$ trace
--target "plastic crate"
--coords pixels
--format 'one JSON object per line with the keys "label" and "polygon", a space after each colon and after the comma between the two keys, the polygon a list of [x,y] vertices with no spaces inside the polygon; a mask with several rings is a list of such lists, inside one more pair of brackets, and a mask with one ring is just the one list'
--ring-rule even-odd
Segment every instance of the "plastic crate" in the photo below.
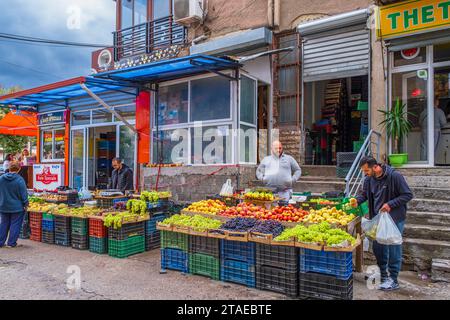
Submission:
{"label": "plastic crate", "polygon": [[54,244],[55,242],[55,235],[53,231],[42,231],[42,242],[45,243],[50,244]]}
{"label": "plastic crate", "polygon": [[68,216],[63,216],[58,215],[54,216],[55,227],[56,229],[60,229],[71,230],[71,224],[72,218]]}
{"label": "plastic crate", "polygon": [[108,237],[108,228],[104,225],[104,221],[99,219],[90,218],[89,221],[89,236],[100,238],[103,238]]}
{"label": "plastic crate", "polygon": [[122,197],[118,198],[98,198],[97,201],[97,207],[104,208],[112,208],[116,202],[128,201],[128,198],[126,197]]}
{"label": "plastic crate", "polygon": [[41,228],[42,218],[42,213],[36,212],[29,212],[29,218],[30,226],[35,227]]}
{"label": "plastic crate", "polygon": [[88,235],[89,229],[89,219],[85,218],[83,218],[73,217],[72,219],[71,228],[72,234],[85,236]]}
{"label": "plastic crate", "polygon": [[353,152],[358,153],[362,147],[364,143],[364,140],[359,140],[357,141],[353,141]]}
{"label": "plastic crate", "polygon": [[54,232],[55,228],[54,221],[44,220],[42,220],[42,226],[41,224],[42,230],[43,231],[45,231]]}
{"label": "plastic crate", "polygon": [[156,227],[157,223],[166,219],[167,215],[163,213],[159,213],[161,214],[155,214],[151,216],[150,220],[146,221],[145,222],[145,227],[146,233],[150,234],[157,231]]}
{"label": "plastic crate", "polygon": [[212,256],[216,258],[220,258],[220,239],[205,237],[201,236],[197,236],[189,235],[189,253],[194,254],[198,253],[199,254],[203,254]]}
{"label": "plastic crate", "polygon": [[263,266],[256,265],[256,288],[261,290],[265,290],[272,291],[284,294],[291,297],[296,297],[298,294],[298,271],[286,271],[288,270],[269,266]]}
{"label": "plastic crate", "polygon": [[356,158],[357,154],[357,152],[338,152],[337,151],[336,156],[337,167],[345,166],[350,163],[351,164],[353,163]]}
{"label": "plastic crate", "polygon": [[189,272],[193,274],[209,277],[214,280],[220,280],[220,260],[216,257],[199,253],[189,253]]}
{"label": "plastic crate", "polygon": [[21,230],[19,236],[20,239],[29,239],[31,234],[31,230],[29,222],[29,215],[27,211],[24,215],[23,221],[22,223]]}
{"label": "plastic crate", "polygon": [[353,273],[352,252],[335,252],[323,251],[301,248],[299,248],[299,271],[303,273],[312,272],[332,275],[342,280],[346,280],[351,277]]}
{"label": "plastic crate", "polygon": [[71,239],[71,244],[72,248],[80,250],[88,250],[89,248],[89,237],[86,233],[86,235],[82,235],[74,234],[72,232]]}
{"label": "plastic crate", "polygon": [[43,213],[42,216],[42,220],[45,221],[54,221],[54,215],[52,214],[47,213]]}
{"label": "plastic crate", "polygon": [[90,236],[89,239],[89,251],[94,253],[103,254],[107,254],[108,252],[108,238],[104,237],[99,238],[99,237]]}
{"label": "plastic crate", "polygon": [[40,242],[42,241],[42,229],[39,227],[31,227],[30,230],[30,240]]}
{"label": "plastic crate", "polygon": [[353,300],[353,277],[351,277],[346,280],[340,280],[333,276],[314,273],[299,273],[299,297],[302,299],[310,299],[333,300]]}
{"label": "plastic crate", "polygon": [[131,237],[138,236],[145,236],[145,221],[140,222],[126,224],[123,224],[121,228],[117,229],[112,228],[114,227],[109,227],[108,230],[108,237],[109,239],[120,240],[125,240]]}
{"label": "plastic crate", "polygon": [[221,240],[221,246],[220,244],[221,252],[221,259],[230,259],[239,261],[246,262],[253,265],[255,264],[255,247],[256,247],[254,242],[245,242],[225,240]]}
{"label": "plastic crate", "polygon": [[180,271],[184,273],[189,273],[189,257],[188,253],[182,250],[178,249],[168,248],[164,248],[166,249],[161,249],[161,269],[163,270],[168,269]]}
{"label": "plastic crate", "polygon": [[161,248],[161,236],[160,231],[158,231],[148,234],[146,234],[145,239],[145,250],[148,251]]}
{"label": "plastic crate", "polygon": [[278,268],[283,269],[287,271],[294,272],[298,273],[298,248],[294,247],[270,245],[257,243],[256,246],[256,266],[266,266]]}
{"label": "plastic crate", "polygon": [[131,255],[141,253],[145,251],[145,236],[133,236],[135,237],[130,237],[125,240],[119,240],[108,238],[108,254],[113,257],[121,258],[125,258]]}
{"label": "plastic crate", "polygon": [[227,282],[231,282],[245,285],[249,287],[256,287],[255,268],[254,264],[251,264],[246,262],[229,259],[222,259],[221,262],[221,280]]}
{"label": "plastic crate", "polygon": [[189,240],[189,236],[186,234],[168,231],[161,231],[161,248],[164,249],[168,248],[175,249],[179,249],[185,252],[188,252],[189,244],[188,246]]}

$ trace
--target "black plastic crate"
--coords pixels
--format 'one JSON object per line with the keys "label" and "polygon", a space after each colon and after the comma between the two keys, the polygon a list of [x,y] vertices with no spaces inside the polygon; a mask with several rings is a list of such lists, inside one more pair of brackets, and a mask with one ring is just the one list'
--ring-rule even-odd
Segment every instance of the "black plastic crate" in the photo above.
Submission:
{"label": "black plastic crate", "polygon": [[59,229],[60,231],[67,230],[70,232],[71,230],[71,217],[65,216],[54,215],[54,223],[55,229]]}
{"label": "black plastic crate", "polygon": [[346,280],[340,280],[333,276],[316,273],[299,273],[299,298],[304,299],[336,300],[353,300],[353,276]]}
{"label": "black plastic crate", "polygon": [[161,246],[161,236],[160,231],[158,231],[148,234],[146,234],[145,241],[145,250],[148,251],[156,249],[159,249]]}
{"label": "black plastic crate", "polygon": [[193,254],[198,253],[212,256],[216,258],[220,258],[220,239],[198,236],[190,235],[188,243],[189,243],[189,253]]}
{"label": "black plastic crate", "polygon": [[256,246],[256,266],[266,266],[279,268],[287,271],[294,272],[298,272],[298,261],[299,263],[298,255],[298,248],[294,247],[270,245],[257,243]]}
{"label": "black plastic crate", "polygon": [[29,214],[27,211],[24,215],[23,224],[22,222],[21,230],[19,236],[20,239],[29,239],[31,234],[31,229],[29,219]]}
{"label": "black plastic crate", "polygon": [[114,229],[113,227],[108,228],[108,235],[109,239],[120,240],[125,240],[129,238],[129,237],[138,236],[145,236],[145,221],[140,222],[132,223],[122,225],[122,227],[118,229]]}
{"label": "black plastic crate", "polygon": [[43,229],[42,234],[42,242],[45,243],[50,244],[54,244],[55,242],[55,235],[53,231],[44,231]]}
{"label": "black plastic crate", "polygon": [[256,271],[256,288],[262,290],[266,290],[281,293],[286,295],[290,297],[298,297],[298,271],[287,271],[287,270],[269,266],[259,266],[257,265],[255,269]]}
{"label": "black plastic crate", "polygon": [[88,250],[89,248],[89,235],[80,235],[72,234],[71,241],[72,248],[82,250]]}

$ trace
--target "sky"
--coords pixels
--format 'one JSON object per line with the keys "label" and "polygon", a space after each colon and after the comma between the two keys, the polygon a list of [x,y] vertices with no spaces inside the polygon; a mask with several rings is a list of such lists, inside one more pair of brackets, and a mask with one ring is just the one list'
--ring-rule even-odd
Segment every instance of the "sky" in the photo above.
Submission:
{"label": "sky", "polygon": [[[110,0],[0,0],[0,33],[4,33],[49,39],[96,44],[112,45],[115,26],[115,2]],[[19,86],[24,89],[30,88],[75,77],[89,75],[91,68],[91,52],[96,51],[96,48],[63,47],[38,44],[28,44],[0,38],[0,87],[6,87]]]}

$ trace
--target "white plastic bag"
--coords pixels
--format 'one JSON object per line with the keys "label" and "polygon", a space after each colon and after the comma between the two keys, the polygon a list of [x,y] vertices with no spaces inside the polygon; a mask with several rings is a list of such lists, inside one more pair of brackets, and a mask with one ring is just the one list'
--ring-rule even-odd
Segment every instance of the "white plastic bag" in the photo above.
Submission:
{"label": "white plastic bag", "polygon": [[380,217],[380,214],[379,214],[370,220],[363,218],[362,219],[362,223],[361,225],[364,232],[366,236],[367,237],[372,240],[376,240],[378,225]]}
{"label": "white plastic bag", "polygon": [[92,199],[92,195],[88,189],[84,187],[80,189],[79,194],[79,198],[82,200],[87,200]]}
{"label": "white plastic bag", "polygon": [[227,179],[225,183],[224,183],[220,192],[220,196],[232,196],[233,194],[233,188],[231,184],[231,179]]}
{"label": "white plastic bag", "polygon": [[402,245],[402,236],[400,232],[392,218],[389,213],[380,213],[380,215],[376,237],[376,242],[386,245]]}

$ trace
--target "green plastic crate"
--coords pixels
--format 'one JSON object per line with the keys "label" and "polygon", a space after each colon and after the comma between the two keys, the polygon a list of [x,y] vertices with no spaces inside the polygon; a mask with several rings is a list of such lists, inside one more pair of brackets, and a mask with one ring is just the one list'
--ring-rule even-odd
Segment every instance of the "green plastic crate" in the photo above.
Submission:
{"label": "green plastic crate", "polygon": [[358,101],[357,108],[358,111],[367,111],[368,109],[368,102],[360,101]]}
{"label": "green plastic crate", "polygon": [[360,140],[358,141],[353,141],[353,152],[359,152],[362,147],[364,143],[364,140]]}
{"label": "green plastic crate", "polygon": [[125,240],[120,240],[108,239],[108,252],[109,256],[120,258],[125,258],[132,255],[140,253],[145,252],[145,236],[133,236],[135,237],[130,237]]}
{"label": "green plastic crate", "polygon": [[189,238],[187,234],[180,233],[168,231],[161,231],[161,248],[164,249],[166,248],[179,249],[184,251],[187,252],[189,247],[188,238]]}
{"label": "green plastic crate", "polygon": [[108,238],[104,238],[92,237],[93,236],[89,237],[89,251],[95,253],[101,254],[105,254],[108,253]]}
{"label": "green plastic crate", "polygon": [[72,225],[71,223],[72,232],[80,235],[87,235],[89,230],[88,219],[84,218],[80,218],[72,217]]}
{"label": "green plastic crate", "polygon": [[54,219],[54,218],[53,214],[45,213],[43,213],[42,218],[44,220],[53,221]]}
{"label": "green plastic crate", "polygon": [[220,260],[212,256],[203,254],[196,253],[194,254],[189,254],[189,272],[193,274],[209,277],[214,280],[220,280]]}

